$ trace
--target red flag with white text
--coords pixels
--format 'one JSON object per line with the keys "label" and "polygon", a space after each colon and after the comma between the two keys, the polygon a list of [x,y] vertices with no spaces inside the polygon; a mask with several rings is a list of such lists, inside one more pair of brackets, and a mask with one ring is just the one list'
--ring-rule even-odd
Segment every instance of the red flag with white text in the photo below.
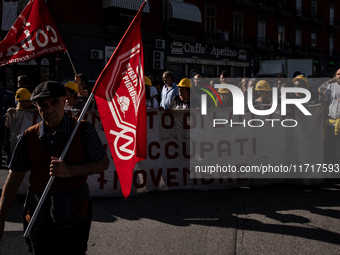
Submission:
{"label": "red flag with white text", "polygon": [[144,2],[117,47],[98,79],[93,90],[106,137],[109,145],[120,183],[123,195],[127,198],[131,190],[133,171],[136,163],[146,158],[146,111],[145,94],[144,67],[143,48],[140,27],[142,10],[147,2]]}
{"label": "red flag with white text", "polygon": [[13,25],[4,39],[0,43],[0,66],[8,64],[23,62],[27,62],[42,55],[65,51],[67,50],[54,22],[51,16],[44,0],[30,0]]}

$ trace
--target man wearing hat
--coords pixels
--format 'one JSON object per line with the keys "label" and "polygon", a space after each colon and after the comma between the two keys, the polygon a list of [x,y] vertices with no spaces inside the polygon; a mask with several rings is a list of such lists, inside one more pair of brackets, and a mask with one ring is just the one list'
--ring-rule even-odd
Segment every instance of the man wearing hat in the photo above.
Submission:
{"label": "man wearing hat", "polygon": [[263,80],[261,80],[257,82],[255,86],[255,90],[258,92],[258,96],[259,96],[255,101],[256,104],[272,104],[272,89],[267,81]]}
{"label": "man wearing hat", "polygon": [[[304,75],[300,75],[296,76],[293,80],[294,84],[294,87],[300,88],[309,89],[309,85],[308,81],[305,77]],[[305,96],[305,94],[303,93],[295,93],[295,96],[298,98],[304,98]]]}
{"label": "man wearing hat", "polygon": [[178,88],[178,93],[179,95],[174,97],[171,102],[169,109],[173,110],[178,109],[190,109],[190,106],[192,109],[196,109],[196,107],[200,107],[199,103],[196,98],[192,97],[191,99],[190,97],[190,93],[191,83],[190,79],[186,78],[183,78],[179,83],[177,86]]}
{"label": "man wearing hat", "polygon": [[232,107],[233,105],[232,97],[229,89],[225,88],[219,88],[218,90],[218,94],[221,100],[222,104],[222,106],[219,101],[220,100],[217,100],[217,104],[216,108],[225,107]]}
{"label": "man wearing hat", "polygon": [[[308,81],[306,77],[303,75],[299,75],[293,79],[294,87],[303,88],[304,88],[310,91],[311,95],[311,101],[318,99],[318,94],[316,91],[312,90],[310,90],[310,86]],[[303,93],[295,93],[295,97],[298,98],[304,98],[305,96],[305,94]]]}
{"label": "man wearing hat", "polygon": [[63,86],[66,88],[66,101],[65,110],[74,110],[72,109],[82,110],[85,105],[85,101],[82,100],[78,98],[79,88],[77,83],[70,81]]}
{"label": "man wearing hat", "polygon": [[59,82],[47,81],[38,85],[32,94],[30,100],[35,102],[43,121],[27,129],[20,138],[14,150],[9,167],[9,173],[2,191],[0,202],[0,240],[3,234],[5,218],[11,204],[14,199],[27,171],[31,170],[30,177],[30,187],[26,197],[24,209],[24,227],[28,224],[50,177],[55,176],[54,181],[29,235],[28,242],[36,254],[86,254],[87,244],[91,222],[92,208],[88,186],[86,182],[87,176],[105,171],[108,167],[109,161],[99,137],[92,125],[85,121],[81,122],[66,154],[63,160],[58,160],[76,124],[77,120],[64,113],[65,101],[65,88]]}

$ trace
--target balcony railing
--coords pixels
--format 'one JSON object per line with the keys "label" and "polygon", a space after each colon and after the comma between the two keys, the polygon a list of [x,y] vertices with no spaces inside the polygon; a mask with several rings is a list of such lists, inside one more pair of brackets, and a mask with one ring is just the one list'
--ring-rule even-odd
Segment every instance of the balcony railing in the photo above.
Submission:
{"label": "balcony railing", "polygon": [[296,8],[295,11],[295,16],[298,17],[310,18],[310,12],[305,9],[301,8]]}
{"label": "balcony railing", "polygon": [[310,53],[317,54],[323,54],[323,48],[321,47],[313,46],[311,47],[310,48]]}
{"label": "balcony railing", "polygon": [[270,49],[274,49],[275,47],[275,41],[273,39],[265,37],[257,37],[256,46],[260,48]]}
{"label": "balcony railing", "polygon": [[309,47],[307,45],[301,44],[295,44],[294,46],[294,50],[299,52],[308,53],[309,51]]}
{"label": "balcony railing", "polygon": [[256,7],[260,7],[263,6],[275,8],[276,7],[276,3],[274,1],[270,0],[254,0],[254,3]]}
{"label": "balcony railing", "polygon": [[330,18],[329,21],[329,25],[332,26],[336,26],[340,27],[340,20],[334,19],[335,18]]}
{"label": "balcony railing", "polygon": [[277,40],[277,49],[280,50],[290,50],[291,48],[291,44],[288,42],[283,40],[279,40],[278,42]]}
{"label": "balcony railing", "polygon": [[212,30],[206,29],[205,32],[205,39],[209,40],[222,41],[223,41],[224,38],[223,38],[222,34],[217,32],[217,30]]}
{"label": "balcony railing", "polygon": [[284,6],[283,10],[287,12],[292,12],[293,13],[295,9],[292,4],[287,3],[284,3],[283,7]]}
{"label": "balcony railing", "polygon": [[324,22],[324,16],[322,14],[312,13],[311,12],[310,18],[313,22],[314,21]]}
{"label": "balcony railing", "polygon": [[294,48],[295,51],[303,53],[320,54],[324,54],[324,49],[321,47],[314,46],[310,46],[302,44],[295,44],[293,48]]}
{"label": "balcony railing", "polygon": [[231,43],[235,44],[252,45],[252,40],[250,35],[240,34],[238,34],[234,33],[229,35]]}
{"label": "balcony railing", "polygon": [[330,50],[329,55],[332,56],[339,57],[340,55],[340,50],[338,50],[332,49],[334,50]]}
{"label": "balcony railing", "polygon": [[168,33],[169,35],[178,36],[193,37],[194,35],[194,31],[193,27],[189,24],[173,23],[170,22],[168,25]]}

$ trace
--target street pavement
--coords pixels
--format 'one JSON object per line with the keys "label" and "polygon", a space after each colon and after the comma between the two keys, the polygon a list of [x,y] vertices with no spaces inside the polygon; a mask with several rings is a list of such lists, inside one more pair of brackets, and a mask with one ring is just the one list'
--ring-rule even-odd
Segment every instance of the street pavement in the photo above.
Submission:
{"label": "street pavement", "polygon": [[[340,254],[340,180],[326,180],[323,185],[312,189],[311,193],[304,192],[301,186],[284,184],[221,190],[215,191],[166,191],[150,193],[142,196],[123,198],[93,198],[93,219],[87,255],[128,254],[234,254],[240,255],[255,254]],[[21,218],[24,195],[18,195],[13,204],[7,216],[4,235],[0,245],[0,255],[15,255],[28,254],[23,237]],[[7,170],[0,170],[0,187],[2,187],[7,174]]]}

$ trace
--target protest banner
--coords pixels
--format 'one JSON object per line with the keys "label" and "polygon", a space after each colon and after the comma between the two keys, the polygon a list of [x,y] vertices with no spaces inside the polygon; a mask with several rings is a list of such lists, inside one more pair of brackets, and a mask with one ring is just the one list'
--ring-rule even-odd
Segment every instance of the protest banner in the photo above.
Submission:
{"label": "protest banner", "polygon": [[[136,164],[132,177],[132,184],[131,195],[138,195],[146,192],[166,190],[199,190],[222,189],[253,185],[280,183],[284,182],[284,178],[269,179],[264,176],[262,179],[252,179],[243,174],[233,174],[224,178],[211,175],[196,179],[190,178],[190,159],[195,158],[198,151],[190,152],[190,144],[195,141],[190,139],[190,134],[194,128],[203,131],[211,124],[207,116],[202,117],[199,111],[193,113],[185,110],[169,112],[147,109],[147,130],[148,134],[147,149],[148,158]],[[229,128],[226,134],[228,138],[223,139],[219,136],[206,132],[206,136],[202,135],[202,139],[206,139],[216,145],[216,156],[211,159],[215,163],[222,157],[230,159],[230,165],[250,165],[260,162],[268,164],[268,160],[272,155],[279,156],[282,164],[296,160],[304,160],[304,163],[322,161],[322,146],[311,146],[311,144],[322,144],[322,115],[318,106],[308,108],[313,115],[308,123],[304,123],[299,113],[295,111],[295,118],[299,124],[294,130],[296,136],[292,137],[288,130],[277,134],[279,140],[268,139],[268,138],[273,130],[269,121],[266,130],[254,129],[267,138],[262,140],[267,144],[261,144],[261,140],[257,141],[254,150],[254,134],[240,125],[233,129]],[[87,112],[84,118],[95,127],[109,155],[110,163],[109,169],[103,173],[89,176],[88,180],[92,197],[121,197],[120,183],[111,156],[98,112]],[[20,132],[42,120],[36,110],[17,110],[10,113],[11,148],[14,148]],[[288,182],[299,184],[320,184],[324,180],[320,179],[305,180],[301,179],[289,179]],[[229,151],[221,144],[220,153],[217,146],[220,140],[228,140],[231,146]],[[20,190],[20,194],[26,192],[28,185],[28,175]],[[79,111],[68,111],[67,113],[75,116],[79,115]],[[257,148],[260,144],[266,148],[264,152]],[[226,115],[232,114],[230,108]],[[213,115],[223,114],[216,111]]]}

